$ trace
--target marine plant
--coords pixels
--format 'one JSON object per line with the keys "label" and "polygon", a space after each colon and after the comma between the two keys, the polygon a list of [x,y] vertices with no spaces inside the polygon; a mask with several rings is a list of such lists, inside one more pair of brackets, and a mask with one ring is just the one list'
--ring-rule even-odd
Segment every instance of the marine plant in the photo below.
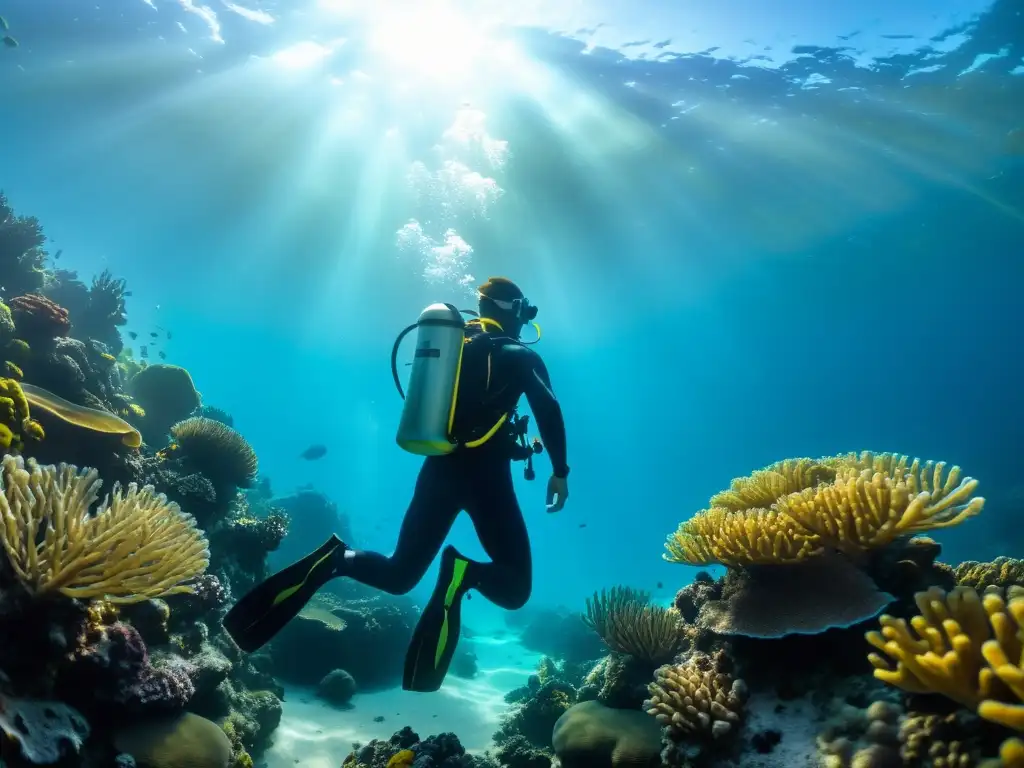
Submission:
{"label": "marine plant", "polygon": [[124,492],[118,485],[95,513],[90,510],[99,497],[100,481],[97,471],[67,465],[39,466],[36,462],[9,455],[3,458],[0,480],[0,543],[17,578],[35,594],[57,591],[69,597],[84,599],[102,598],[112,603],[132,603],[193,590],[185,583],[205,573],[210,557],[204,533],[197,529],[194,518],[148,486],[140,489],[133,483]]}
{"label": "marine plant", "polygon": [[659,663],[670,659],[680,651],[686,642],[681,630],[679,613],[673,608],[666,608],[651,604],[649,594],[629,587],[617,586],[608,591],[602,591],[587,599],[584,622],[596,632],[608,646],[612,650],[654,663]]}

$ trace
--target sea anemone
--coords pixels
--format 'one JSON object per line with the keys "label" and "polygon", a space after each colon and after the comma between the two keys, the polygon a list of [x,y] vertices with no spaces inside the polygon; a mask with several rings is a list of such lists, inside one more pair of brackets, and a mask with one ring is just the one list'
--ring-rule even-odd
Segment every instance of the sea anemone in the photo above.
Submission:
{"label": "sea anemone", "polygon": [[179,450],[193,467],[212,481],[218,487],[232,486],[237,487],[250,487],[256,478],[258,470],[258,459],[253,449],[241,434],[221,422],[201,417],[193,417],[180,422],[171,427],[171,434]]}

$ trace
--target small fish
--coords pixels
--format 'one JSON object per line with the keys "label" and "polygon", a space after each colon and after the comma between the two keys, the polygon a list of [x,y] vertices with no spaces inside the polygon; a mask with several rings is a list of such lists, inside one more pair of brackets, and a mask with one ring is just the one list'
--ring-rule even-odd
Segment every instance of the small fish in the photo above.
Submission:
{"label": "small fish", "polygon": [[656,586],[657,589],[662,589],[664,585],[663,586],[663,582],[659,581]]}
{"label": "small fish", "polygon": [[63,252],[61,248],[55,254],[53,257],[54,261],[59,260]]}
{"label": "small fish", "polygon": [[140,357],[144,359],[148,358],[149,354],[148,353],[148,347],[144,345],[140,347]]}
{"label": "small fish", "polygon": [[171,340],[172,339],[172,335],[170,331],[168,331],[167,330],[166,335],[167,340]]}
{"label": "small fish", "polygon": [[327,447],[321,444],[314,444],[303,451],[300,455],[301,458],[307,460],[317,460],[325,456],[327,452]]}
{"label": "small fish", "polygon": [[20,46],[18,42],[13,36],[7,35],[2,38],[2,40],[5,46],[9,48],[16,48]]}
{"label": "small fish", "polygon": [[128,334],[131,340],[136,340],[138,337],[138,333],[131,330]]}
{"label": "small fish", "polygon": [[2,16],[0,16],[0,30],[5,31],[9,29],[9,25],[6,19]]}
{"label": "small fish", "polygon": [[151,338],[158,338],[159,334],[155,331],[150,333]]}
{"label": "small fish", "polygon": [[374,722],[380,723],[385,721],[383,720],[385,720],[384,716],[380,715],[374,717]]}
{"label": "small fish", "polygon": [[577,526],[581,529],[582,529],[587,527],[587,523],[581,523]]}
{"label": "small fish", "polygon": [[158,352],[158,357],[159,355],[160,359],[165,360],[167,356],[165,352],[161,350],[161,351]]}

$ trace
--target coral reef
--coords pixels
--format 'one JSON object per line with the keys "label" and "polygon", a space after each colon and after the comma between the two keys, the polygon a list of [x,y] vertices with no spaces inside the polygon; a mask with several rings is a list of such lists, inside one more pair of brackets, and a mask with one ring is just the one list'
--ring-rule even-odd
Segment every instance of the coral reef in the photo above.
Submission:
{"label": "coral reef", "polygon": [[8,295],[17,295],[33,293],[42,287],[45,277],[43,266],[47,253],[44,247],[46,240],[40,223],[36,217],[17,215],[3,192],[0,192],[0,274],[3,278],[3,286]]}
{"label": "coral reef", "polygon": [[953,572],[957,585],[983,590],[989,586],[1004,588],[1012,586],[1024,586],[1024,560],[1006,557],[997,557],[994,561],[985,563],[974,561],[966,561],[957,565]]}
{"label": "coral reef", "polygon": [[543,682],[533,675],[524,689],[517,689],[506,696],[506,701],[513,705],[504,716],[500,727],[493,737],[499,747],[507,748],[514,740],[532,749],[546,752],[552,748],[552,730],[561,716],[576,703],[576,691],[570,684],[559,679],[549,679]]}
{"label": "coral reef", "polygon": [[406,727],[392,736],[389,740],[373,740],[365,745],[354,745],[354,750],[342,761],[342,768],[407,768],[414,765],[418,768],[492,768],[496,765],[487,757],[469,756],[454,733],[444,733],[421,740],[418,734]]}
{"label": "coral reef", "polygon": [[45,269],[45,238],[36,219],[16,216],[0,194],[0,279],[7,303],[0,303],[0,343],[5,353],[5,373],[0,382],[0,486],[0,730],[0,756],[6,766],[45,763],[221,768],[250,768],[280,721],[282,688],[270,674],[267,655],[244,656],[222,630],[221,621],[237,578],[243,586],[265,572],[267,551],[280,544],[288,519],[277,513],[252,522],[235,486],[218,495],[208,467],[188,469],[186,457],[157,456],[152,451],[165,445],[171,426],[191,416],[201,402],[190,375],[183,369],[135,362],[117,330],[126,323],[126,283],[105,271],[86,288],[72,271]]}

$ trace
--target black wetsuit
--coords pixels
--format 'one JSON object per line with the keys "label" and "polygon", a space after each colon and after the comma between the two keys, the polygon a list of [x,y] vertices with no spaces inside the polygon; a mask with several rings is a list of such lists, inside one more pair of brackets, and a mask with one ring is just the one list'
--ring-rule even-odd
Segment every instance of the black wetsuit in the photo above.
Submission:
{"label": "black wetsuit", "polygon": [[[440,550],[460,510],[468,512],[490,563],[474,563],[472,586],[493,603],[510,610],[525,605],[532,590],[532,562],[527,528],[513,488],[511,466],[514,437],[506,425],[479,448],[461,447],[450,455],[426,458],[419,473],[415,491],[402,524],[395,553],[390,557],[375,552],[357,551],[347,559],[340,574],[392,594],[405,594],[417,585]],[[503,414],[511,413],[524,393],[553,466],[555,476],[567,476],[565,430],[560,405],[555,398],[545,366],[537,352],[505,336],[479,333],[465,347],[454,431],[461,441],[483,436]]]}

